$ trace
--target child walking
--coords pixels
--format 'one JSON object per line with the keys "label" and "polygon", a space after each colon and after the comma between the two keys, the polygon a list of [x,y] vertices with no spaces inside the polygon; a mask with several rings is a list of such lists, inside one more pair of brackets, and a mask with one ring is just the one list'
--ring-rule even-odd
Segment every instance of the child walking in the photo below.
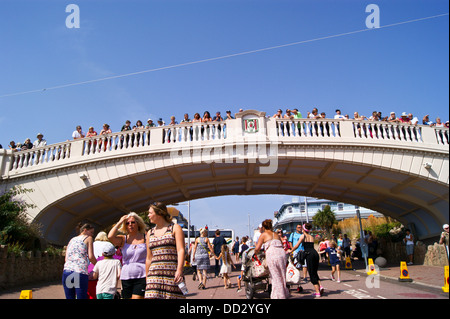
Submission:
{"label": "child walking", "polygon": [[117,284],[120,277],[121,269],[121,262],[117,259],[113,259],[113,255],[115,254],[116,250],[114,246],[111,244],[104,247],[102,254],[104,258],[96,263],[93,270],[93,279],[99,279],[96,288],[96,295],[97,299],[114,299],[114,296],[117,290]]}
{"label": "child walking", "polygon": [[331,277],[332,281],[336,281],[334,275],[337,271],[337,282],[340,283],[340,260],[339,255],[340,257],[340,251],[337,244],[333,239],[330,243],[330,247],[321,252],[319,252],[319,254],[328,253],[328,255],[330,259],[330,264],[332,268]]}
{"label": "child walking", "polygon": [[222,257],[222,265],[219,273],[223,275],[224,285],[224,289],[227,289],[231,287],[230,275],[232,271],[231,267],[236,268],[232,260],[229,250],[228,245],[224,244],[221,248],[221,252],[219,256],[215,258],[219,261]]}

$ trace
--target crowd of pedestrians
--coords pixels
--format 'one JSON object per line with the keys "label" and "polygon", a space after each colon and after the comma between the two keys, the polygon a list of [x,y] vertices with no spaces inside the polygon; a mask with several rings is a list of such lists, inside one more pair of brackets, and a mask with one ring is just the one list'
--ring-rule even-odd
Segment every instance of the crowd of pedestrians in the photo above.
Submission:
{"label": "crowd of pedestrians", "polygon": [[[243,238],[240,244],[238,237],[233,245],[233,250],[236,257],[236,261],[245,254],[246,249],[254,247],[256,251],[265,250],[265,254],[270,275],[270,279],[272,286],[271,299],[284,299],[289,297],[289,292],[286,288],[286,273],[290,255],[295,262],[295,266],[299,271],[301,279],[298,284],[307,284],[307,276],[314,289],[313,297],[321,297],[325,291],[318,274],[319,262],[327,263],[330,267],[331,273],[331,280],[340,283],[340,265],[345,262],[346,257],[356,258],[360,259],[362,256],[356,256],[351,254],[351,241],[346,234],[341,234],[336,238],[333,234],[331,239],[325,237],[316,237],[312,236],[311,232],[313,228],[312,224],[308,223],[296,225],[296,229],[287,237],[282,229],[272,230],[272,220],[265,220],[258,228],[253,238],[253,242],[247,238]],[[364,242],[370,247],[374,241],[369,232],[365,232]],[[244,273],[243,268],[241,274],[238,278],[238,293],[241,288],[241,278]],[[299,292],[303,290],[299,285],[297,291]],[[304,255],[304,260],[301,261],[300,255]],[[252,243],[247,245],[248,240]],[[315,243],[318,243],[316,250]]]}
{"label": "crowd of pedestrians", "polygon": [[[210,258],[223,261],[219,273],[215,271],[215,277],[222,276],[224,281],[224,289],[230,288],[232,284],[229,278],[232,266],[241,262],[240,274],[237,278],[237,292],[241,291],[243,278],[246,268],[246,255],[250,249],[255,249],[255,254],[264,251],[267,266],[270,273],[271,293],[271,299],[284,299],[289,298],[290,293],[287,287],[286,274],[289,256],[296,258],[300,251],[306,252],[306,257],[303,263],[296,263],[296,267],[302,272],[302,279],[299,283],[306,284],[308,275],[314,290],[313,297],[322,297],[324,290],[318,272],[320,257],[324,257],[323,262],[329,261],[331,269],[331,280],[340,283],[340,265],[350,253],[351,241],[345,234],[330,240],[325,237],[320,239],[317,251],[315,245],[316,238],[311,235],[312,224],[298,224],[296,230],[290,234],[289,239],[281,229],[273,229],[271,219],[266,219],[259,225],[252,239],[247,236],[240,238],[236,237],[230,248],[224,243],[212,245],[204,229],[200,229],[200,236],[194,242],[189,249],[190,260],[192,265],[196,270],[192,276],[195,281],[197,277],[199,281],[198,289],[206,289],[207,269],[211,266]],[[220,245],[223,245],[219,253],[215,252]],[[214,240],[217,241],[219,237],[219,231]],[[321,249],[321,244],[325,245]],[[234,261],[230,256],[234,256]],[[299,286],[297,291],[301,291]]]}
{"label": "crowd of pedestrians", "polygon": [[[369,117],[359,114],[359,112],[354,112],[352,117],[347,114],[343,115],[340,109],[335,109],[335,115],[330,118],[346,120],[371,121],[381,121],[393,123],[408,123],[412,125],[424,125],[434,127],[449,127],[449,121],[443,122],[439,116],[434,121],[430,119],[429,113],[423,116],[421,121],[411,113],[403,112],[398,117],[395,112],[390,112],[389,116],[383,116],[381,111],[373,111]],[[145,126],[141,120],[137,120],[135,124],[131,126],[131,121],[127,120],[120,131],[129,131],[169,125],[176,125],[180,123],[196,123],[221,122],[230,119],[234,119],[230,110],[226,110],[226,115],[222,116],[220,111],[216,112],[213,117],[209,111],[205,111],[201,117],[200,113],[195,113],[193,118],[191,119],[188,113],[184,113],[182,121],[178,122],[175,116],[171,116],[167,124],[161,117],[155,123],[153,119],[149,118]],[[36,140],[32,143],[29,138],[22,143],[17,143],[14,141],[9,142],[9,149],[16,151],[26,150],[47,145],[46,141],[43,137],[43,133],[39,133]],[[110,134],[112,130],[109,125],[105,123],[99,133],[95,130],[93,126],[89,126],[87,134],[78,124],[71,137],[74,139]],[[303,119],[302,113],[296,108],[291,109],[286,109],[284,113],[281,108],[271,117],[281,119]],[[330,119],[325,112],[319,112],[317,108],[314,108],[310,111],[306,111],[306,119]],[[238,110],[243,113],[243,108]]]}
{"label": "crowd of pedestrians", "polygon": [[[155,226],[148,231],[142,217],[134,213],[122,216],[107,234],[101,231],[93,241],[94,227],[89,224],[79,224],[79,234],[69,241],[66,251],[66,258],[62,279],[66,298],[112,299],[116,298],[133,299],[153,298],[164,299],[183,298],[184,269],[186,261],[190,261],[194,271],[193,279],[199,281],[198,289],[207,289],[207,271],[213,267],[215,277],[222,277],[225,290],[233,286],[231,278],[232,268],[236,269],[237,264],[241,263],[240,274],[237,278],[237,292],[241,291],[244,274],[248,265],[247,254],[253,248],[255,255],[263,251],[266,265],[270,274],[271,299],[287,299],[291,295],[286,278],[288,263],[294,260],[299,273],[298,293],[304,289],[300,286],[309,282],[313,285],[313,297],[321,297],[325,291],[318,273],[319,262],[326,262],[330,268],[331,281],[341,282],[341,264],[345,262],[347,257],[360,259],[363,257],[354,254],[358,247],[351,249],[352,243],[346,234],[328,237],[312,234],[313,227],[311,223],[298,224],[293,232],[286,236],[286,232],[279,229],[273,229],[272,220],[266,219],[258,227],[252,239],[247,236],[241,238],[237,237],[231,245],[220,235],[220,230],[216,230],[214,240],[209,240],[207,227],[200,229],[199,236],[189,245],[185,244],[184,232],[178,224],[174,224],[166,206],[161,203],[152,203],[149,207],[148,214],[149,220]],[[376,248],[375,240],[370,232],[365,231],[362,239],[369,248],[368,252]],[[415,244],[410,231],[406,230],[405,240],[408,257],[414,253],[409,248]],[[448,253],[448,240],[449,226],[445,223],[439,244],[445,244]],[[121,295],[116,289],[121,287]],[[217,261],[214,266],[210,260]]]}

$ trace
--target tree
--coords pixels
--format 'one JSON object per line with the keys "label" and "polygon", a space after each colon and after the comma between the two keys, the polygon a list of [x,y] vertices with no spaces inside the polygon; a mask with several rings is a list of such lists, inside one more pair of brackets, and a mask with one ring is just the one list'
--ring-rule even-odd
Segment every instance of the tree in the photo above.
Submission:
{"label": "tree", "polygon": [[1,195],[0,196],[0,244],[19,244],[23,245],[27,248],[33,248],[35,240],[39,238],[40,236],[39,226],[34,223],[30,223],[27,215],[26,210],[35,206],[14,198],[18,195],[33,191],[20,187],[14,187]]}
{"label": "tree", "polygon": [[326,205],[322,210],[318,210],[316,214],[313,217],[313,222],[316,226],[321,228],[325,230],[328,235],[330,235],[330,231],[334,224],[337,224],[336,217],[334,211],[332,211],[330,206]]}

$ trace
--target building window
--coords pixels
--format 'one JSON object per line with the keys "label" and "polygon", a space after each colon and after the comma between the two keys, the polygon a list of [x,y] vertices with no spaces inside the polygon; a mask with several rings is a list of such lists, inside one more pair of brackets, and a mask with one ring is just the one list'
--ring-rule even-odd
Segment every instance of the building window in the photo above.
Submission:
{"label": "building window", "polygon": [[306,208],[305,205],[306,204],[300,204],[300,212],[303,213],[304,213]]}
{"label": "building window", "polygon": [[343,211],[344,209],[344,203],[338,203],[337,205],[338,211]]}

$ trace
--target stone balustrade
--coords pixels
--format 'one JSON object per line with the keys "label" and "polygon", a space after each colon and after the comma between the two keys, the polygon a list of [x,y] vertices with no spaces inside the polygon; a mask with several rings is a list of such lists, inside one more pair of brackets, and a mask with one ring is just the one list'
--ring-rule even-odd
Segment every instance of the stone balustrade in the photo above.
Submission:
{"label": "stone balustrade", "polygon": [[[127,154],[138,153],[144,150],[160,151],[181,144],[202,147],[211,144],[229,141],[239,142],[251,136],[245,135],[238,119],[223,122],[193,123],[185,123],[132,131],[119,132],[49,145],[24,151],[14,152],[7,150],[0,150],[0,169],[2,179],[20,174],[38,171],[42,168],[80,162],[84,160],[110,156],[114,154]],[[324,119],[296,119],[292,120],[265,118],[261,130],[257,131],[252,137],[271,142],[285,142],[300,143],[307,142],[352,143],[356,145],[372,145],[413,148],[419,147],[429,150],[448,150],[449,144],[449,129],[397,123]]]}

